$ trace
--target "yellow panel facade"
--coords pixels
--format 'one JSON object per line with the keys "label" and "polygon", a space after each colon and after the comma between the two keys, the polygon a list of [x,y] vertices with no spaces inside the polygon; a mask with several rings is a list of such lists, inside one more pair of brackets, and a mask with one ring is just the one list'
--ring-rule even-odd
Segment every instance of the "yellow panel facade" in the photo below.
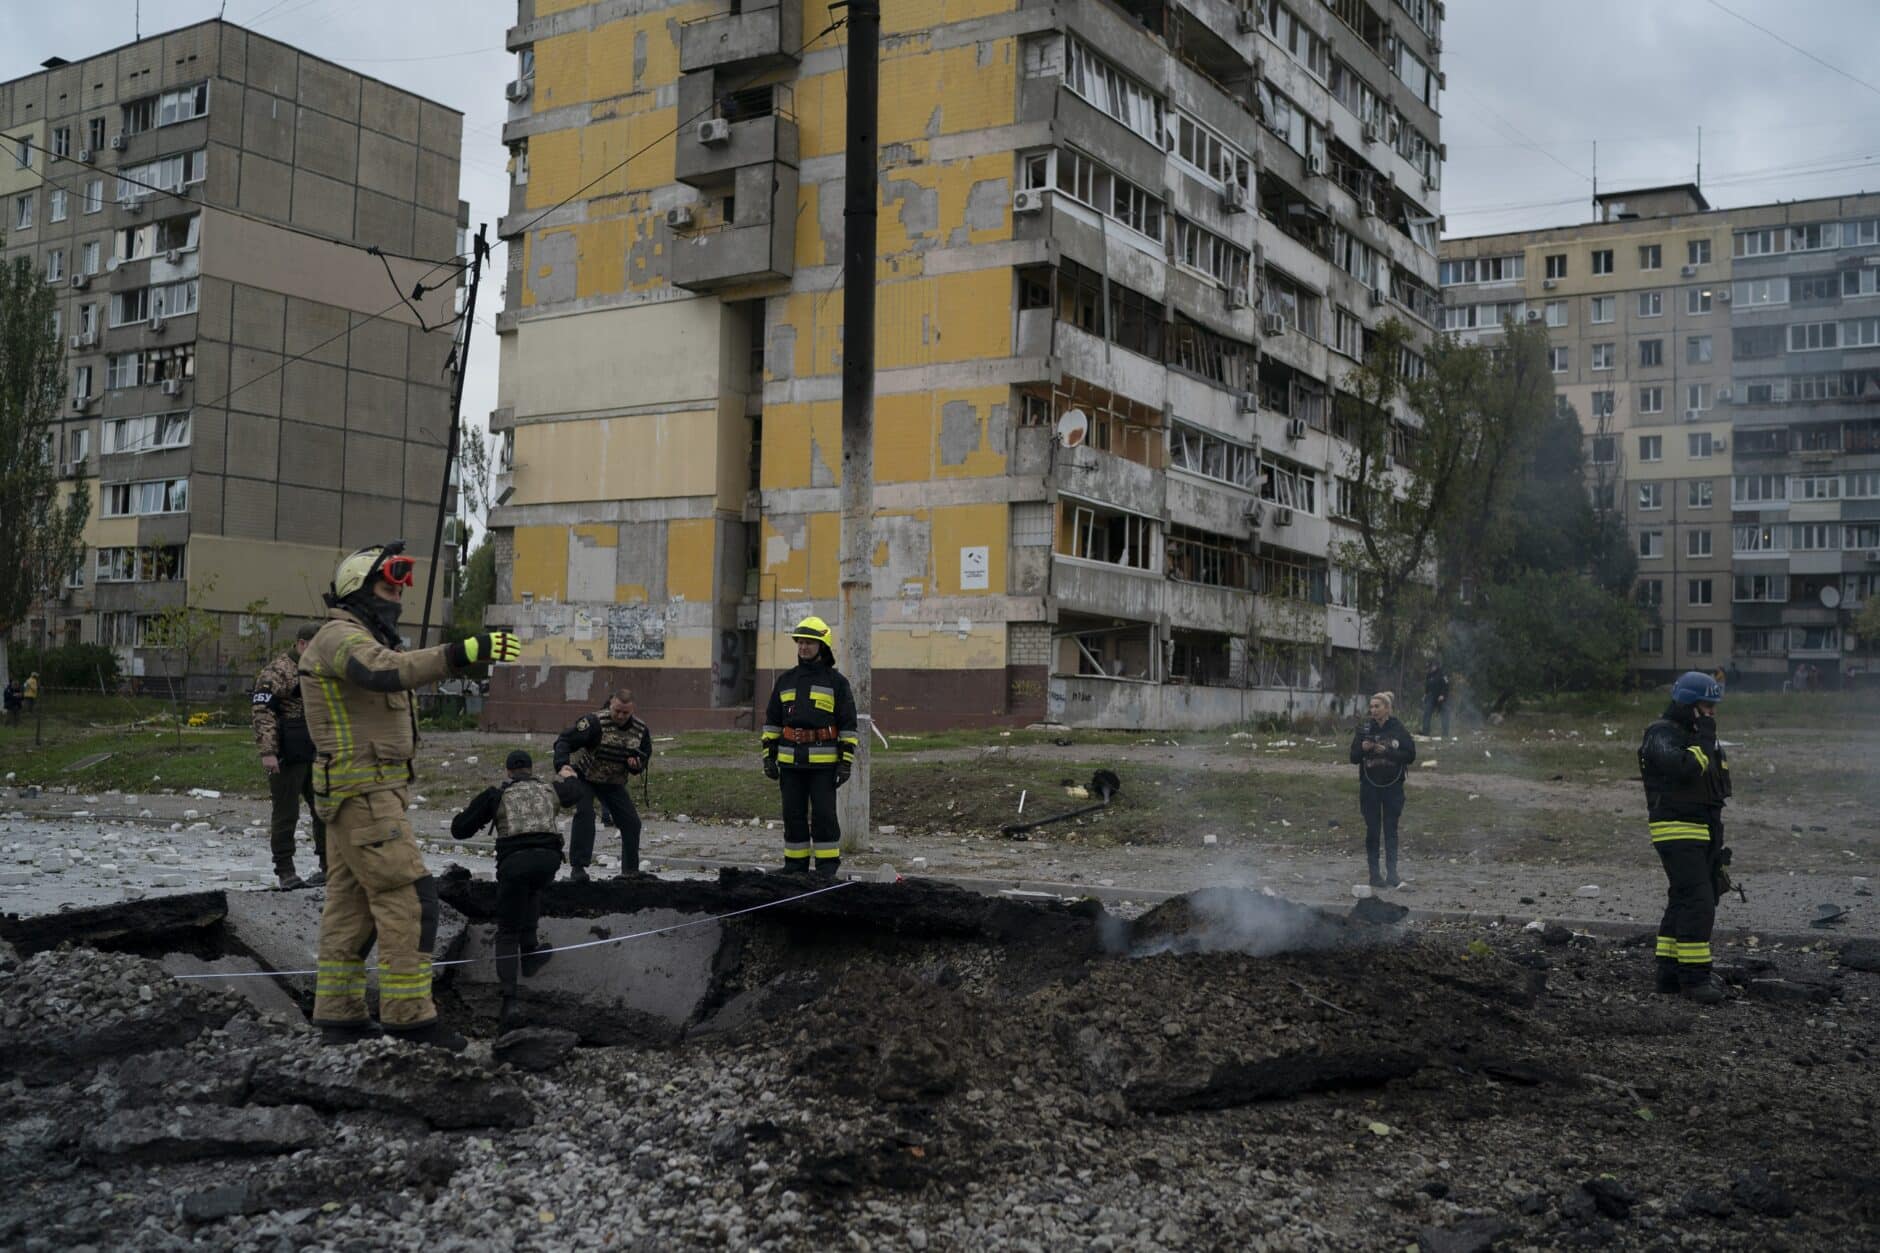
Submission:
{"label": "yellow panel facade", "polygon": [[841,426],[839,401],[781,404],[766,408],[760,484],[766,490],[839,485],[841,464]]}
{"label": "yellow panel facade", "polygon": [[670,599],[702,602],[712,600],[717,523],[713,518],[673,519],[667,526],[667,589]]}
{"label": "yellow panel facade", "polygon": [[714,410],[577,420],[520,426],[515,432],[514,504],[568,503],[601,500],[660,499],[677,496],[715,496],[717,489],[717,418]]}
{"label": "yellow panel facade", "polygon": [[513,594],[520,601],[525,595],[535,599],[560,600],[566,599],[569,535],[567,526],[555,525],[517,527],[514,531]]}
{"label": "yellow panel facade", "polygon": [[[1009,509],[1004,502],[986,504],[937,508],[932,511],[932,555],[938,594],[944,595],[998,595],[1004,593]],[[970,587],[963,585],[967,571],[985,569],[984,587]]]}

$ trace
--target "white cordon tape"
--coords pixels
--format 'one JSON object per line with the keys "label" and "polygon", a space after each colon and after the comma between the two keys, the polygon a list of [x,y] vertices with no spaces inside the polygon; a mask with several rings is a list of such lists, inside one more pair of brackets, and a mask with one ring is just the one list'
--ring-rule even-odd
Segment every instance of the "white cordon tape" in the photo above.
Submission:
{"label": "white cordon tape", "polygon": [[[623,943],[735,917],[803,900],[854,885],[862,880],[850,879],[826,887],[726,913],[621,936],[604,938],[555,948],[533,950],[528,955],[539,956]],[[317,975],[318,970],[288,970],[284,971],[220,972],[174,975],[177,980],[206,980]],[[433,968],[495,962],[497,958],[493,956],[485,959],[456,959],[432,963]]]}

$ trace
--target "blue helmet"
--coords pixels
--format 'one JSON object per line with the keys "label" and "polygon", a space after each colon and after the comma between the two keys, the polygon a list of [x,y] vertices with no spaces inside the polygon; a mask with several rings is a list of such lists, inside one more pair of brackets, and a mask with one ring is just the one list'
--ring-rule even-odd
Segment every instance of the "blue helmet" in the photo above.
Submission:
{"label": "blue helmet", "polygon": [[1722,685],[1710,675],[1694,670],[1683,673],[1672,686],[1671,699],[1675,704],[1692,705],[1700,702],[1713,703],[1720,702],[1724,694]]}

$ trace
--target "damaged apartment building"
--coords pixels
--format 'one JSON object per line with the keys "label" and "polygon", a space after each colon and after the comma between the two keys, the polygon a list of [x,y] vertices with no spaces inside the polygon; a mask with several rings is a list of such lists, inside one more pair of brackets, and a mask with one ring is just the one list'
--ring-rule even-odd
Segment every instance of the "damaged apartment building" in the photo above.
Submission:
{"label": "damaged apartment building", "polygon": [[[0,199],[6,262],[22,258],[57,292],[55,326],[65,358],[65,396],[44,448],[70,490],[92,495],[83,557],[53,599],[37,606],[17,633],[34,644],[99,644],[116,651],[125,677],[171,679],[189,663],[200,687],[245,683],[270,643],[258,614],[315,617],[338,559],[354,547],[409,536],[422,597],[450,425],[449,357],[456,244],[465,210],[458,198],[461,115],[441,105],[214,19],[69,61],[53,56],[41,72],[0,84]],[[212,612],[218,629],[187,662],[149,636],[160,614],[186,605]],[[401,299],[422,275],[439,287],[407,305]]]}
{"label": "damaged apartment building", "polygon": [[[881,76],[873,648],[875,715],[888,730],[1055,720],[1086,726],[1204,726],[1325,707],[1355,689],[1364,639],[1355,586],[1335,561],[1351,499],[1336,391],[1384,321],[1397,317],[1426,337],[1438,321],[1440,5],[1416,0],[950,0],[884,7]],[[498,672],[488,711],[499,725],[549,727],[625,685],[668,726],[748,726],[772,672],[793,662],[787,630],[807,612],[838,621],[844,49],[826,0],[731,0],[630,6],[522,0],[512,31],[510,269],[500,332],[496,595],[488,620],[517,629],[536,663]]]}

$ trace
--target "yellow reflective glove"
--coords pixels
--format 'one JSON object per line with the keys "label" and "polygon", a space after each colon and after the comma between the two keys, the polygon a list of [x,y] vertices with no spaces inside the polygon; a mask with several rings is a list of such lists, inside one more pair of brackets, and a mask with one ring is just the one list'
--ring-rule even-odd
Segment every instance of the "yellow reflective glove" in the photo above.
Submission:
{"label": "yellow reflective glove", "polygon": [[494,631],[486,634],[468,638],[463,643],[465,659],[470,665],[482,662],[512,662],[519,658],[521,650],[519,637],[506,632]]}

